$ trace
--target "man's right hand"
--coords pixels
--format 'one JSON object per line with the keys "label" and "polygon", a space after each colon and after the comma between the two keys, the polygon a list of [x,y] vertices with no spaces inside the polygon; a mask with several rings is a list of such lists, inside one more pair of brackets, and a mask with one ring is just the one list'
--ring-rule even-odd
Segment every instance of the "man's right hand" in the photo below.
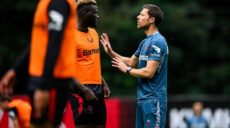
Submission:
{"label": "man's right hand", "polygon": [[13,88],[13,84],[15,80],[16,76],[16,74],[14,70],[10,69],[2,78],[0,82],[0,94],[11,94],[13,89],[11,88]]}
{"label": "man's right hand", "polygon": [[109,39],[106,33],[103,33],[101,36],[101,40],[100,41],[102,44],[106,53],[111,57],[113,58],[113,51],[109,41]]}

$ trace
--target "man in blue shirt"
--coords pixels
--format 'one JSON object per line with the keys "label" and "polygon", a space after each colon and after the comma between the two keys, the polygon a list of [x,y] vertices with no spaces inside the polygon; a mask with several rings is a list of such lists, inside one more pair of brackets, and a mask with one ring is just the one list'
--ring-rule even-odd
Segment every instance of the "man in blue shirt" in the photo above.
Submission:
{"label": "man in blue shirt", "polygon": [[187,126],[187,128],[209,128],[209,126],[208,122],[202,115],[203,104],[200,102],[195,102],[193,105],[193,111],[194,115],[192,117],[188,118],[184,118],[184,120]]}
{"label": "man in blue shirt", "polygon": [[[163,13],[159,7],[155,5],[151,4],[145,4],[141,12],[137,17],[137,29],[143,29],[147,37],[140,43],[138,48],[132,57],[125,57],[120,55],[114,51],[111,47],[108,36],[104,33],[101,37],[101,41],[106,52],[113,59],[112,66],[117,68],[123,72],[138,78],[137,95],[136,123],[136,128],[163,128],[165,127],[167,108],[167,75],[168,53],[168,47],[167,43],[165,39],[159,32],[157,27],[163,19]],[[133,68],[137,65],[138,63],[138,68]]]}

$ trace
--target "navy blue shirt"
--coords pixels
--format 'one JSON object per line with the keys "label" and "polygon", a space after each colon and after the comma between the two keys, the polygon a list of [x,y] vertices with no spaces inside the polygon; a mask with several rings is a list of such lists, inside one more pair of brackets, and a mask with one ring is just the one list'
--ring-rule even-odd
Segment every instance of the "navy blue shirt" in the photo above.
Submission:
{"label": "navy blue shirt", "polygon": [[157,32],[145,38],[140,44],[134,55],[139,58],[138,65],[138,69],[146,67],[148,61],[154,60],[159,62],[159,66],[158,66],[153,78],[149,79],[145,78],[138,78],[137,95],[137,100],[140,101],[158,101],[164,103],[168,102],[167,101],[167,75],[168,55],[168,46],[166,41],[164,37],[158,32]]}

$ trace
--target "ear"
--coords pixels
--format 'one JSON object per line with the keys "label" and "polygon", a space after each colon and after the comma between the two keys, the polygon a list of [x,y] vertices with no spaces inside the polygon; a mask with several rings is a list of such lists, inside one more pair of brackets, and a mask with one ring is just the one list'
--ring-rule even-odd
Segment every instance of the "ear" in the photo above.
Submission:
{"label": "ear", "polygon": [[155,17],[151,17],[150,19],[150,23],[154,23],[155,21]]}

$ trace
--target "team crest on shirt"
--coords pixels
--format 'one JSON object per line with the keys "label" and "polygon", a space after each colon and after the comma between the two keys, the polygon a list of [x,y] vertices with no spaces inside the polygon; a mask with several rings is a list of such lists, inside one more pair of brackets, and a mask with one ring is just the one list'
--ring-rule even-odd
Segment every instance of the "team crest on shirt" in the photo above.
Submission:
{"label": "team crest on shirt", "polygon": [[152,45],[152,47],[158,52],[156,53],[160,53],[161,49],[155,45]]}

